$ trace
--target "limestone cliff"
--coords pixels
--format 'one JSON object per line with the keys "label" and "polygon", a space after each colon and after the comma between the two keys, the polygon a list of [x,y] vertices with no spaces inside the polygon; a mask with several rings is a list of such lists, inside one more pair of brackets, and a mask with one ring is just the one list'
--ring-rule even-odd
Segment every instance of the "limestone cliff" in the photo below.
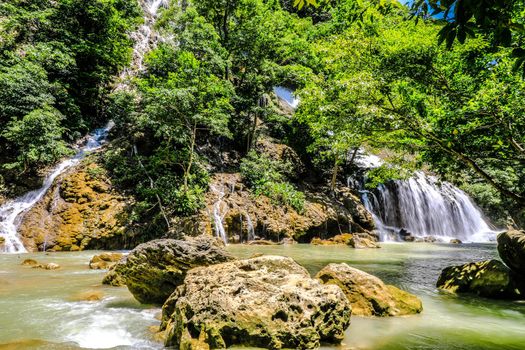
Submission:
{"label": "limestone cliff", "polygon": [[126,244],[125,227],[128,221],[128,209],[132,203],[131,199],[119,194],[112,186],[103,169],[92,160],[86,159],[78,166],[59,176],[44,198],[26,213],[23,217],[18,230],[27,250],[76,250],[101,248],[106,249],[123,248]]}
{"label": "limestone cliff", "polygon": [[314,237],[327,238],[341,233],[354,232],[366,232],[374,229],[373,220],[362,204],[357,196],[348,189],[343,187],[333,196],[320,192],[315,193],[305,190],[306,200],[304,212],[300,213],[289,207],[276,205],[268,198],[262,195],[256,196],[244,185],[239,173],[217,173],[211,179],[210,190],[206,196],[206,206],[195,216],[188,218],[178,218],[174,220],[173,230],[172,234],[177,235],[184,233],[194,235],[202,233],[215,234],[216,227],[215,220],[215,213],[220,216],[229,241],[234,242],[246,241],[252,227],[255,237],[277,241],[286,238],[293,238],[300,242],[309,242]]}

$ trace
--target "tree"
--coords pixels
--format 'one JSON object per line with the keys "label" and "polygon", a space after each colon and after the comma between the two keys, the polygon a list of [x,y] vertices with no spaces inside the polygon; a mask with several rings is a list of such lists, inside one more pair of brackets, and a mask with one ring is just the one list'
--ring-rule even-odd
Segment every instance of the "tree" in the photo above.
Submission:
{"label": "tree", "polygon": [[64,130],[60,125],[63,116],[55,109],[45,105],[42,109],[35,109],[21,119],[9,122],[1,135],[7,140],[8,147],[16,157],[14,162],[10,163],[4,164],[4,168],[11,169],[16,168],[24,172],[39,166],[51,164],[70,152],[70,150],[62,139],[62,135]]}

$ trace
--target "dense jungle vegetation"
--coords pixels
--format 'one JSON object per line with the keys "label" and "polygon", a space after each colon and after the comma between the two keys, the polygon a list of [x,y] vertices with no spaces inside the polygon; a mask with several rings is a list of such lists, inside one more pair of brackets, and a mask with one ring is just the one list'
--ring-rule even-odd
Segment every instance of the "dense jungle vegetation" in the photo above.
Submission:
{"label": "dense jungle vegetation", "polygon": [[[123,0],[14,0],[0,4],[0,186],[7,193],[20,178],[35,173],[71,152],[68,145],[92,128],[112,118],[116,123],[115,140],[103,159],[116,183],[136,196],[138,218],[151,217],[162,228],[164,215],[190,215],[200,207],[212,171],[240,169],[252,188],[300,211],[301,205],[301,186],[284,164],[278,164],[257,153],[254,146],[260,137],[272,137],[293,147],[309,166],[310,178],[333,187],[352,171],[352,156],[360,146],[383,155],[390,163],[369,176],[373,185],[391,179],[409,176],[415,169],[428,168],[463,188],[501,224],[510,219],[523,224],[525,203],[525,119],[522,35],[523,1],[482,1],[479,6],[467,1],[418,1],[410,8],[396,1],[338,0],[303,6],[288,0],[204,0],[175,3],[162,11],[156,27],[161,39],[145,59],[146,69],[135,76],[128,89],[113,91],[117,75],[130,62],[132,43],[128,34],[140,24],[142,16],[138,4]],[[293,115],[278,112],[270,96],[275,85],[291,88],[302,101]]]}

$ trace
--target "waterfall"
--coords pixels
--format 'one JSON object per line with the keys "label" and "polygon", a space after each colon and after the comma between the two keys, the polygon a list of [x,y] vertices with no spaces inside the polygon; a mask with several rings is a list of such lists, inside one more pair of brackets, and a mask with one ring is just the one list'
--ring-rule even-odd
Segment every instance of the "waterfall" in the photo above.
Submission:
{"label": "waterfall", "polygon": [[102,146],[105,141],[110,130],[115,125],[111,121],[106,127],[98,129],[88,136],[83,147],[79,149],[75,156],[65,160],[58,165],[44,180],[42,187],[36,190],[27,193],[19,197],[0,206],[0,235],[5,241],[2,248],[0,246],[0,252],[11,253],[22,253],[27,252],[22,242],[17,233],[17,228],[24,213],[36,204],[46,193],[57,177],[76,164],[82,159],[87,152],[92,151]]}
{"label": "waterfall", "polygon": [[224,192],[218,189],[211,185],[211,189],[218,194],[218,199],[215,203],[213,209],[213,213],[216,235],[217,237],[222,239],[226,245],[228,241],[227,235],[222,222],[225,212],[221,217],[221,209],[222,199],[225,195]]}
{"label": "waterfall", "polygon": [[254,227],[250,216],[246,211],[247,229],[248,236],[247,240],[249,241],[253,241],[255,238],[255,232]]}
{"label": "waterfall", "polygon": [[398,180],[389,182],[372,191],[362,191],[362,200],[365,206],[372,214],[381,237],[384,240],[396,239],[400,230],[404,229],[414,236],[433,236],[444,241],[455,238],[468,242],[484,242],[494,240],[496,232],[491,229],[480,211],[465,192],[447,182],[440,182],[435,176],[428,176],[421,172],[417,172],[413,177],[407,180]]}
{"label": "waterfall", "polygon": [[157,44],[158,38],[154,32],[153,28],[157,18],[159,8],[169,6],[169,0],[139,0],[144,13],[144,22],[137,31],[131,34],[134,44],[131,63],[129,67],[123,70],[120,76],[121,84],[117,85],[117,89],[123,89],[127,87],[128,80],[135,75],[135,74],[144,70],[144,57],[147,52]]}

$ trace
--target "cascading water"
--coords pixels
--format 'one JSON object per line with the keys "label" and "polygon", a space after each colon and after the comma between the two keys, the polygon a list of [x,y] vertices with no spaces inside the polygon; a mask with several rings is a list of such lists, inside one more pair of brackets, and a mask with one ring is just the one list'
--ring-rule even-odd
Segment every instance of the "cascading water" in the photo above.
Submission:
{"label": "cascading water", "polygon": [[221,209],[222,199],[225,195],[224,192],[212,186],[211,189],[218,194],[218,200],[214,203],[213,213],[216,235],[217,237],[222,239],[225,244],[227,244],[228,240],[226,232],[222,222],[225,212],[221,217]]}
{"label": "cascading water", "polygon": [[137,31],[131,34],[131,37],[135,43],[133,50],[132,59],[130,66],[122,71],[119,79],[123,82],[116,87],[118,88],[125,88],[130,77],[134,76],[138,72],[144,71],[144,67],[143,63],[145,54],[152,48],[156,46],[158,38],[154,32],[153,28],[157,18],[159,8],[164,7],[168,7],[169,0],[139,0],[144,13],[144,22]]}
{"label": "cascading water", "polygon": [[7,253],[22,253],[27,252],[17,233],[17,227],[24,213],[38,202],[45,194],[58,176],[79,162],[87,152],[92,151],[102,146],[105,141],[110,130],[115,125],[111,121],[106,127],[98,129],[88,136],[84,146],[78,150],[75,156],[60,163],[44,180],[42,187],[36,190],[27,193],[20,197],[6,203],[0,207],[0,237],[4,238],[3,246],[0,246],[0,251]]}
{"label": "cascading water", "polygon": [[439,239],[446,240],[457,238],[463,241],[474,242],[483,242],[495,240],[495,233],[484,219],[482,214],[465,192],[447,182],[439,182],[436,177],[426,175],[422,172],[417,172],[413,177],[407,180],[398,180],[389,182],[372,191],[362,191],[362,199],[365,206],[373,215],[378,230],[384,240],[395,239],[402,228],[415,236],[433,236]]}
{"label": "cascading water", "polygon": [[247,234],[248,232],[247,239],[248,241],[252,241],[255,240],[255,232],[254,227],[250,216],[247,212],[246,214],[247,224]]}

